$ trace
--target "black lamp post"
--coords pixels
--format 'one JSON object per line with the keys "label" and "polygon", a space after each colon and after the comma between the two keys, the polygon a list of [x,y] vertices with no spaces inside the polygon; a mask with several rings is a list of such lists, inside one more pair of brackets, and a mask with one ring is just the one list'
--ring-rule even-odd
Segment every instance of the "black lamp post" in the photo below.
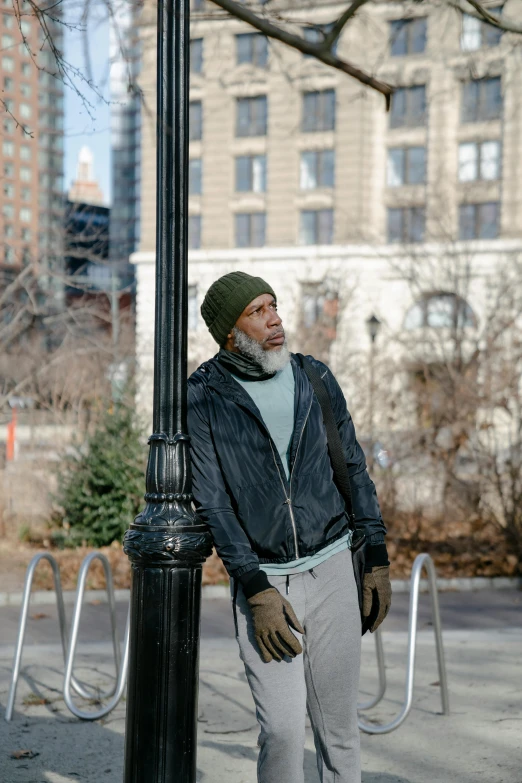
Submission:
{"label": "black lamp post", "polygon": [[381,321],[373,314],[367,319],[366,323],[371,343],[370,348],[370,373],[369,396],[369,430],[370,446],[368,464],[370,471],[373,471],[374,459],[374,398],[375,384],[374,379],[375,363],[376,341],[381,325]]}
{"label": "black lamp post", "polygon": [[158,0],[157,45],[157,202],[155,344],[153,423],[146,479],[145,507],[125,534],[124,549],[132,564],[131,601],[131,633],[125,750],[125,783],[194,783],[196,776],[196,731],[201,579],[202,562],[211,552],[211,538],[205,525],[195,516],[192,506],[189,442],[186,423],[187,320],[189,46],[189,0]]}

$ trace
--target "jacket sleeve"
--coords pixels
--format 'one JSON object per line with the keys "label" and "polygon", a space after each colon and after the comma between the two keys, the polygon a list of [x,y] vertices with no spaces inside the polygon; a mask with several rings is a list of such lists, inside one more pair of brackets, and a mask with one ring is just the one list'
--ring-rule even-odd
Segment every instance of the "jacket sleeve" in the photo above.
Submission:
{"label": "jacket sleeve", "polygon": [[329,369],[325,365],[321,365],[319,369],[330,395],[337,425],[340,433],[351,483],[354,513],[356,525],[364,530],[368,542],[371,546],[367,553],[366,560],[368,566],[389,564],[385,543],[386,528],[383,521],[377,497],[375,486],[367,471],[364,453],[356,437],[355,428],[342,391],[337,381]]}
{"label": "jacket sleeve", "polygon": [[217,552],[231,577],[238,578],[259,570],[259,559],[252,549],[249,541],[234,512],[230,497],[227,491],[215,450],[206,411],[206,401],[203,393],[189,385],[188,394],[188,423],[193,483],[193,494],[197,512],[204,522],[209,526]]}

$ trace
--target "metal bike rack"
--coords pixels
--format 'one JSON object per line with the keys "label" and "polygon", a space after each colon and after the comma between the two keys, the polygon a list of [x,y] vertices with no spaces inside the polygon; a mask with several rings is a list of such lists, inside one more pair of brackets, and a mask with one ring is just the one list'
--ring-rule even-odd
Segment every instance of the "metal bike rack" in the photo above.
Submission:
{"label": "metal bike rack", "polygon": [[383,644],[380,626],[374,633],[376,648],[377,663],[379,682],[379,689],[377,695],[372,699],[366,702],[359,703],[357,707],[358,711],[370,709],[380,702],[384,696],[387,686]]}
{"label": "metal bike rack", "polygon": [[[405,699],[400,712],[396,718],[387,724],[367,724],[359,719],[359,728],[364,732],[370,734],[385,734],[397,729],[406,719],[411,709],[413,696],[418,614],[418,607],[421,573],[424,568],[427,572],[435,637],[441,695],[442,711],[445,715],[449,714],[449,698],[443,646],[435,567],[433,561],[429,555],[425,553],[417,556],[413,564],[410,585],[409,627],[407,667],[405,690]],[[380,682],[379,694],[368,706],[360,704],[359,709],[367,709],[374,706],[383,698],[385,687],[384,660],[382,653],[382,643],[379,658],[379,642],[376,638],[378,653],[379,678]],[[384,681],[384,690],[381,688]]]}
{"label": "metal bike rack", "polygon": [[[18,633],[13,662],[13,667],[5,715],[5,720],[10,722],[13,713],[20,670],[32,586],[36,569],[41,561],[45,560],[51,565],[56,598],[60,633],[64,662],[67,660],[68,648],[67,629],[62,588],[58,565],[54,557],[48,553],[39,553],[33,557],[28,566],[25,577]],[[91,698],[91,694],[74,678],[71,682],[73,688],[79,695],[85,698]]]}
{"label": "metal bike rack", "polygon": [[[43,559],[51,565],[56,596],[61,641],[66,674],[64,686],[64,697],[69,708],[77,717],[94,720],[107,714],[114,708],[121,697],[125,685],[128,660],[128,619],[127,624],[123,660],[121,660],[116,621],[114,594],[112,576],[109,564],[105,556],[97,551],[85,557],[80,569],[78,583],[78,590],[73,617],[70,642],[67,637],[67,628],[61,582],[58,565],[54,557],[48,553],[40,553],[34,556],[29,565],[26,572],[17,640],[14,653],[12,674],[5,715],[5,720],[10,721],[12,717],[19,677],[32,585],[36,568]],[[99,559],[104,569],[110,614],[117,680],[114,686],[108,691],[100,693],[89,690],[79,683],[72,673],[77,643],[80,617],[87,573],[94,559]],[[81,713],[72,702],[71,687],[81,697],[88,700],[113,697],[107,706],[96,713]]]}
{"label": "metal bike rack", "polygon": [[[68,656],[66,662],[64,684],[64,699],[67,707],[75,716],[84,720],[96,720],[107,715],[117,704],[121,698],[126,682],[128,663],[129,639],[129,616],[128,614],[125,635],[123,661],[121,658],[115,611],[115,604],[112,575],[109,564],[105,556],[98,552],[93,552],[85,558],[80,567],[76,597],[72,621]],[[116,680],[114,686],[108,691],[97,694],[97,700],[112,697],[108,704],[96,711],[83,711],[76,706],[72,698],[71,687],[74,687],[73,680],[73,673],[83,601],[85,591],[87,574],[94,559],[100,560],[104,568],[110,613],[112,637],[116,672]]]}

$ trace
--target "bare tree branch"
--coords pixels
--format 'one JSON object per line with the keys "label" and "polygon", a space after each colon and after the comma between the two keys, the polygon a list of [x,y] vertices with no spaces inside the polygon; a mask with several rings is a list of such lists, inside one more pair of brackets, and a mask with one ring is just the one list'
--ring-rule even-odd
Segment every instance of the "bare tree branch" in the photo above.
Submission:
{"label": "bare tree branch", "polygon": [[[450,5],[463,13],[478,19],[494,27],[508,32],[512,32],[518,34],[522,34],[522,24],[513,21],[503,16],[492,13],[482,6],[482,4],[476,0],[456,0],[456,2],[450,2]],[[476,12],[471,11],[467,6],[472,6]]]}
{"label": "bare tree branch", "polygon": [[[300,36],[292,33],[253,13],[250,9],[234,0],[210,0],[215,4],[233,16],[244,21],[268,37],[281,42],[303,53],[311,56],[331,67],[347,74],[366,86],[370,87],[383,95],[386,101],[386,108],[389,109],[391,99],[394,89],[391,85],[380,81],[353,65],[340,59],[329,49],[325,50],[325,41],[317,43],[305,40]],[[357,3],[361,5],[361,0],[355,0],[350,8]],[[344,14],[337,20],[339,21],[343,18]]]}
{"label": "bare tree branch", "polygon": [[334,45],[346,24],[355,14],[361,6],[368,2],[368,0],[354,0],[350,5],[336,21],[322,43],[325,49],[329,49]]}

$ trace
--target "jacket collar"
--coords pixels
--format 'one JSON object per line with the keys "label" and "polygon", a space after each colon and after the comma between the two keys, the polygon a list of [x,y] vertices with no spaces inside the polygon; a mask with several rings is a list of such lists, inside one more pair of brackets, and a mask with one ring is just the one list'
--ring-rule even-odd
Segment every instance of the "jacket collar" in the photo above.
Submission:
{"label": "jacket collar", "polygon": [[[230,372],[220,364],[216,356],[205,363],[205,369],[208,373],[207,384],[217,392],[250,412],[259,422],[265,431],[269,434],[260,412],[250,396],[241,385],[236,382]],[[307,376],[296,361],[294,355],[291,353],[291,364],[294,376],[295,384],[294,411],[294,426],[290,449],[290,469],[294,462],[300,438],[308,416],[313,397],[313,390]]]}

